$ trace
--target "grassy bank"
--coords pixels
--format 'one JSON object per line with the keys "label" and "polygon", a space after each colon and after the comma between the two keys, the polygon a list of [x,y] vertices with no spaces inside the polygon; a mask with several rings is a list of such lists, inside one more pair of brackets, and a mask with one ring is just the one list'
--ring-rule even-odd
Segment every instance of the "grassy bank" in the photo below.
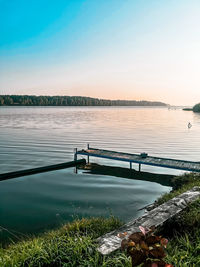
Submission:
{"label": "grassy bank", "polygon": [[[102,218],[97,218],[78,220],[72,223],[65,225],[59,229],[49,232],[38,237],[12,244],[5,248],[0,248],[0,266],[12,267],[13,266],[70,266],[109,266],[131,266],[130,259],[123,253],[119,251],[107,256],[103,256],[97,252],[96,247],[95,239],[107,232],[114,230],[122,224],[118,219],[112,217],[108,219]],[[179,215],[160,228],[158,231],[170,240],[167,250],[168,254],[167,261],[175,266],[200,266],[200,200],[197,200]],[[175,196],[184,192],[195,186],[200,186],[200,175],[191,174],[177,177],[173,181],[173,186],[174,190],[158,199],[157,204],[159,205]]]}
{"label": "grassy bank", "polygon": [[[166,237],[170,240],[167,250],[168,254],[167,261],[175,266],[183,267],[187,267],[189,266],[193,267],[200,266],[200,199],[199,199],[193,203],[186,208],[183,212],[166,223],[159,230],[162,235]],[[182,176],[176,177],[173,180],[173,188],[172,192],[164,195],[159,199],[158,198],[157,204],[161,204],[186,191],[196,186],[200,186],[200,174],[187,174]]]}
{"label": "grassy bank", "polygon": [[39,237],[12,244],[6,249],[0,248],[0,266],[12,267],[17,266],[83,266],[87,267],[100,266],[129,266],[129,259],[127,259],[125,255],[116,254],[115,258],[109,257],[103,257],[97,252],[96,248],[95,239],[105,233],[114,230],[122,224],[118,219],[112,217],[108,219],[102,218],[82,219],[65,225],[59,229],[47,233]]}

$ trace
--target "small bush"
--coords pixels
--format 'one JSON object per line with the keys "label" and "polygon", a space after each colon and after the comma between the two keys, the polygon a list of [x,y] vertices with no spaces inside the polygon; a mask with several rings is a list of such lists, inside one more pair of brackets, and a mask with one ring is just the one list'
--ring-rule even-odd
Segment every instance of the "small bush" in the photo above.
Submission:
{"label": "small bush", "polygon": [[142,232],[136,232],[132,234],[126,239],[122,240],[121,246],[122,248],[127,250],[128,255],[130,255],[132,260],[132,267],[136,266],[147,267],[174,267],[170,264],[166,263],[164,259],[166,256],[165,249],[167,245],[168,241],[167,239],[162,237],[163,236],[157,236],[154,234],[155,230],[155,227],[151,227],[150,229],[147,229],[141,226],[139,227],[141,231]]}
{"label": "small bush", "polygon": [[200,112],[200,103],[198,104],[196,104],[193,108],[193,112]]}

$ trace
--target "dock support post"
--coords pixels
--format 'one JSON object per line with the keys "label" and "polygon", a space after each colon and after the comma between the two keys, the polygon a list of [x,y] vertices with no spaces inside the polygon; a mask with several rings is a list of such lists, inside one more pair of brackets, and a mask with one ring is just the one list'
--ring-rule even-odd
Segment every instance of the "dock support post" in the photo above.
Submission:
{"label": "dock support post", "polygon": [[[77,148],[75,148],[74,151],[74,161],[77,161]],[[75,166],[74,172],[77,174],[77,166]]]}
{"label": "dock support post", "polygon": [[74,151],[74,161],[77,161],[77,148],[75,148]]}
{"label": "dock support post", "polygon": [[132,162],[130,162],[130,169],[132,169]]}
{"label": "dock support post", "polygon": [[[87,162],[89,165],[89,154],[87,157]],[[87,147],[88,151],[90,149],[89,144],[88,142]]]}
{"label": "dock support post", "polygon": [[141,164],[139,164],[139,172],[141,172]]}

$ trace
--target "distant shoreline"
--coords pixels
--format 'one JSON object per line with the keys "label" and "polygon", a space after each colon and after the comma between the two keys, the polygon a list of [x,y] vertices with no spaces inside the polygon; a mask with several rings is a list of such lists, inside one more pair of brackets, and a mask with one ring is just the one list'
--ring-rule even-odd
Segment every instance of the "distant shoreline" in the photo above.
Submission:
{"label": "distant shoreline", "polygon": [[149,101],[141,100],[143,101],[129,100],[112,100],[93,98],[89,97],[77,96],[44,96],[24,95],[0,95],[0,106],[150,106],[165,107],[169,106],[165,103],[157,101]]}

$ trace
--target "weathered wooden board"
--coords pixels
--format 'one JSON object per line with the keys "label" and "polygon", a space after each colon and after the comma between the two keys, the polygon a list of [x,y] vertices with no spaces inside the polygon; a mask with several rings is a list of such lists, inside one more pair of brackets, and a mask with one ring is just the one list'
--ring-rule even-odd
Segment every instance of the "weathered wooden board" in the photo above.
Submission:
{"label": "weathered wooden board", "polygon": [[127,236],[135,232],[139,232],[139,226],[147,227],[148,228],[154,225],[156,227],[161,225],[170,218],[180,212],[185,208],[186,208],[188,204],[196,200],[200,197],[200,187],[195,187],[190,190],[170,200],[145,214],[137,219],[130,222],[124,225],[118,229],[109,233],[108,233],[103,236],[98,238],[97,241],[99,244],[98,251],[104,255],[108,254],[120,248],[121,242],[124,237],[120,238],[120,234],[127,232]]}
{"label": "weathered wooden board", "polygon": [[56,165],[52,165],[36,168],[29,169],[12,172],[0,174],[0,181],[2,181],[14,178],[30,175],[46,172],[53,171],[57,170],[62,169],[68,168],[76,166],[83,164],[86,164],[86,160],[84,159],[79,159],[81,160],[76,160],[74,161],[57,164]]}

